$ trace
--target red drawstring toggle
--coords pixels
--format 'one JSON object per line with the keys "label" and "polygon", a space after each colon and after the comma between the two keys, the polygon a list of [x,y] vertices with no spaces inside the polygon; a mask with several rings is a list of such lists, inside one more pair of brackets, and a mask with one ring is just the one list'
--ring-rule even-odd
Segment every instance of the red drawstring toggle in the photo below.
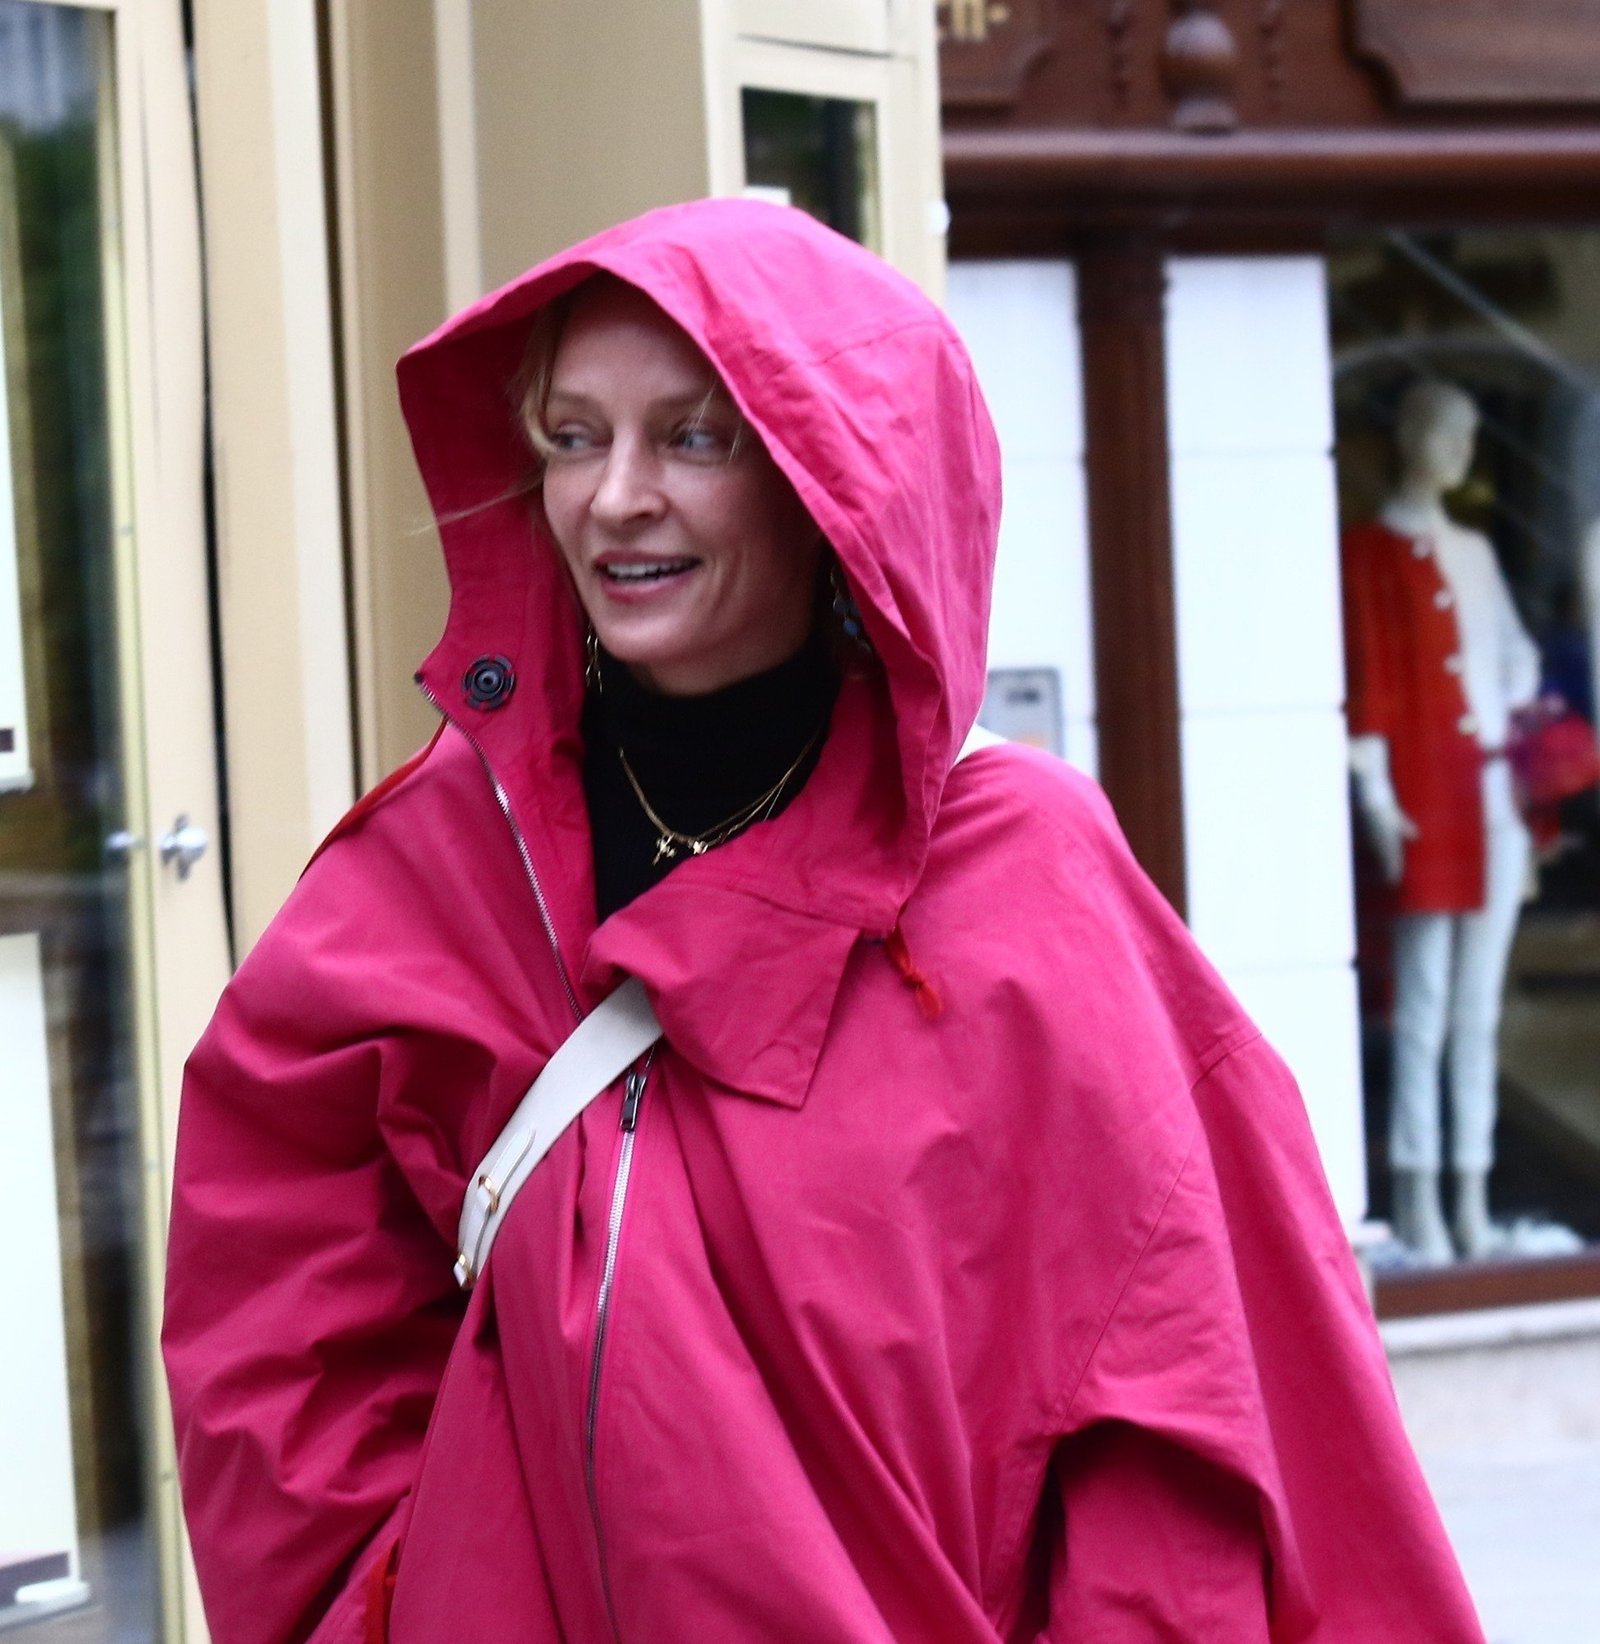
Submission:
{"label": "red drawstring toggle", "polygon": [[943,1011],[942,1001],[936,989],[914,962],[901,927],[897,923],[885,938],[884,945],[886,954],[904,981],[912,990],[923,1017],[932,1020]]}

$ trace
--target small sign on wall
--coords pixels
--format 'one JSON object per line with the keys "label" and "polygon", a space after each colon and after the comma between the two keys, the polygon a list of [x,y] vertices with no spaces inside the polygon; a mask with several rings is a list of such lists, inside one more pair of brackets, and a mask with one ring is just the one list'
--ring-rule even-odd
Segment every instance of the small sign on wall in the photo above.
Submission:
{"label": "small sign on wall", "polygon": [[4,351],[4,306],[8,294],[0,287],[0,793],[31,788],[33,781],[28,745],[15,506],[12,471],[9,406]]}
{"label": "small sign on wall", "polygon": [[1058,669],[1044,668],[1003,668],[990,670],[985,696],[978,722],[986,729],[1007,740],[1047,751],[1061,757],[1065,755],[1061,683]]}

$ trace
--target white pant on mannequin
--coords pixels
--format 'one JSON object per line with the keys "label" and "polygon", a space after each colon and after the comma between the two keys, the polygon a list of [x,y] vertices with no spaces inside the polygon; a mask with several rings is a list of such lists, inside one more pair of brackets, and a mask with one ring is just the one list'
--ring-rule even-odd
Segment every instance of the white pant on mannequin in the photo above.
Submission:
{"label": "white pant on mannequin", "polygon": [[1509,772],[1503,760],[1484,768],[1487,892],[1484,908],[1468,914],[1403,914],[1396,919],[1394,1039],[1389,1159],[1395,1172],[1438,1173],[1442,1158],[1440,1074],[1447,1042],[1451,1093],[1451,1164],[1461,1176],[1480,1176],[1490,1170],[1496,1113],[1497,1041],[1506,968],[1524,891],[1530,848],[1529,836],[1512,804]]}

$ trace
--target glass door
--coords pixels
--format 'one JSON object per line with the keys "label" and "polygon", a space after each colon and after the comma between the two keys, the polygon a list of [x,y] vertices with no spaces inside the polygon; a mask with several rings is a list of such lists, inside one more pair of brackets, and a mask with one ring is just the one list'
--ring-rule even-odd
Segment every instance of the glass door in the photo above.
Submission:
{"label": "glass door", "polygon": [[[217,811],[201,499],[198,302],[176,336],[162,316],[180,310],[193,252],[192,161],[177,138],[188,122],[177,7],[0,2],[0,1170],[0,1628],[29,1641],[137,1644],[182,1637],[182,1570],[167,1418],[157,1372],[158,1303],[175,1058],[227,971],[222,902],[211,837]],[[195,660],[184,692],[173,693],[167,672]]]}

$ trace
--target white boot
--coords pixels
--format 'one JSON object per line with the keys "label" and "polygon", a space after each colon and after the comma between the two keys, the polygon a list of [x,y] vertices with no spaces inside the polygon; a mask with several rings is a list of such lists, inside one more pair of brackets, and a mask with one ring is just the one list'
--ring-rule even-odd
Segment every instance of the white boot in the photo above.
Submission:
{"label": "white boot", "polygon": [[1456,1249],[1462,1257],[1480,1259],[1493,1253],[1496,1241],[1488,1204],[1488,1172],[1481,1170],[1460,1170],[1455,1173],[1455,1193],[1453,1223]]}
{"label": "white boot", "polygon": [[1396,1238],[1413,1252],[1421,1264],[1428,1266],[1448,1265],[1454,1258],[1454,1251],[1441,1206],[1438,1171],[1432,1170],[1397,1170],[1393,1171],[1393,1225]]}

